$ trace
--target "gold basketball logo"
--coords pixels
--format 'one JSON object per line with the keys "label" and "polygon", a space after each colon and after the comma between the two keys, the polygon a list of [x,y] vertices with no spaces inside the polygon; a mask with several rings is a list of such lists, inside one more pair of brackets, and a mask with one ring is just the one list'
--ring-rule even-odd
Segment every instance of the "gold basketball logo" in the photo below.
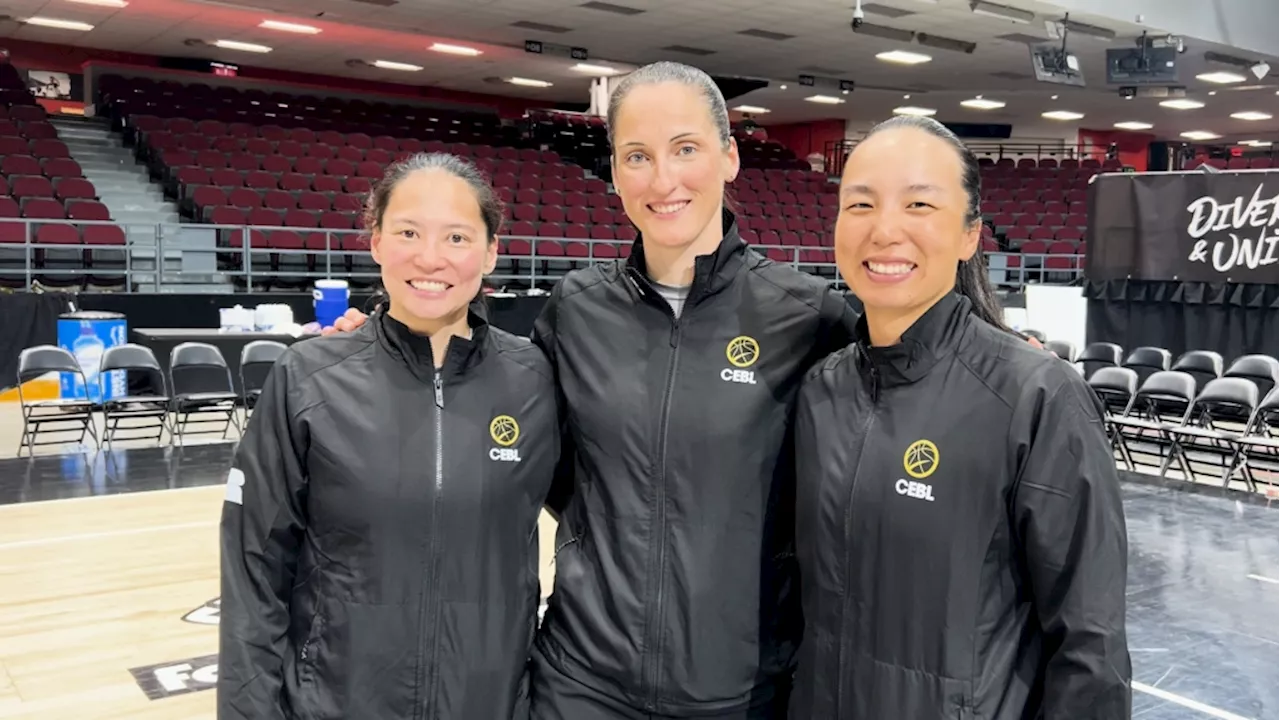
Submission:
{"label": "gold basketball logo", "polygon": [[491,437],[495,443],[503,447],[508,447],[514,444],[518,440],[520,432],[519,426],[517,422],[513,417],[506,415],[499,415],[492,420],[489,427]]}
{"label": "gold basketball logo", "polygon": [[738,368],[747,368],[754,364],[759,356],[759,346],[755,339],[747,336],[738,336],[731,340],[726,347],[726,355],[730,364]]}
{"label": "gold basketball logo", "polygon": [[933,474],[937,468],[940,460],[939,450],[933,442],[926,440],[918,440],[910,445],[905,452],[903,460],[906,473],[914,479],[924,479]]}

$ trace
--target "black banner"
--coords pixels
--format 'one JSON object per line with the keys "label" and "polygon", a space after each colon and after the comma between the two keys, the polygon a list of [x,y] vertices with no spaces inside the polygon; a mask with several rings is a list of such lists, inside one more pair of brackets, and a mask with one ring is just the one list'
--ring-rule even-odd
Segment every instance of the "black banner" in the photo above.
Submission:
{"label": "black banner", "polygon": [[1094,177],[1089,190],[1089,219],[1085,273],[1090,282],[1125,279],[1219,283],[1280,284],[1280,171],[1274,170],[1109,174]]}

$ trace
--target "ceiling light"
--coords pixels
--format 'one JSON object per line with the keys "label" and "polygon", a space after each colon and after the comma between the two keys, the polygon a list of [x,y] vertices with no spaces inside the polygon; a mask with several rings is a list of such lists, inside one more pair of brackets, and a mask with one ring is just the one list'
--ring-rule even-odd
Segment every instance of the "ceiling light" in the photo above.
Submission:
{"label": "ceiling light", "polygon": [[822,104],[841,104],[845,102],[842,98],[824,95],[814,95],[804,99],[807,101]]}
{"label": "ceiling light", "polygon": [[1081,113],[1063,110],[1056,110],[1042,113],[1042,117],[1049,119],[1065,121],[1082,119],[1085,116]]}
{"label": "ceiling light", "polygon": [[482,54],[482,51],[470,47],[444,43],[434,43],[429,49],[433,51],[442,53],[474,57]]}
{"label": "ceiling light", "polygon": [[878,53],[875,57],[880,60],[894,63],[912,65],[930,62],[932,60],[931,56],[907,51],[897,50]]}
{"label": "ceiling light", "polygon": [[936,109],[910,106],[904,106],[893,109],[893,113],[899,115],[903,115],[923,117],[927,117],[936,114]]}
{"label": "ceiling light", "polygon": [[68,0],[75,3],[105,7],[122,8],[127,7],[129,3],[124,0]]}
{"label": "ceiling light", "polygon": [[272,20],[265,20],[260,23],[259,27],[269,29],[302,34],[319,34],[321,30],[313,26],[295,23]]}
{"label": "ceiling light", "polygon": [[211,45],[224,49],[236,50],[248,52],[263,53],[271,52],[272,48],[264,45],[228,40],[215,40]]}
{"label": "ceiling light", "polygon": [[1244,76],[1234,73],[1222,71],[1205,73],[1196,76],[1196,79],[1207,82],[1219,84],[1227,84],[1243,82],[1247,79]]}
{"label": "ceiling light", "polygon": [[1188,110],[1202,108],[1206,105],[1202,102],[1185,98],[1178,98],[1163,101],[1158,104],[1163,107],[1181,110]]}
{"label": "ceiling light", "polygon": [[1149,123],[1134,121],[1127,121],[1123,122],[1118,122],[1114,124],[1114,127],[1126,130],[1144,130],[1153,128],[1153,125]]}
{"label": "ceiling light", "polygon": [[964,107],[982,110],[991,110],[1005,107],[1006,103],[1001,101],[986,99],[980,97],[966,100],[959,103]]}
{"label": "ceiling light", "polygon": [[734,108],[734,110],[745,113],[759,114],[771,112],[769,109],[763,107],[748,105],[741,105]]}
{"label": "ceiling light", "polygon": [[619,74],[620,70],[607,66],[597,64],[585,63],[579,63],[571,67],[572,70],[583,73],[601,76],[609,76]]}
{"label": "ceiling light", "polygon": [[1193,140],[1208,140],[1220,138],[1220,135],[1211,132],[1198,130],[1180,133],[1181,137],[1187,138]]}
{"label": "ceiling light", "polygon": [[89,31],[93,29],[94,25],[76,21],[71,21],[40,17],[31,17],[25,21],[27,24],[51,28],[81,31]]}
{"label": "ceiling light", "polygon": [[1240,142],[1237,144],[1255,147],[1269,147],[1273,144],[1271,141],[1257,140],[1245,140]]}
{"label": "ceiling light", "polygon": [[1272,118],[1272,115],[1263,112],[1251,111],[1244,111],[1231,114],[1232,118],[1241,120],[1252,121],[1267,120]]}
{"label": "ceiling light", "polygon": [[423,69],[422,66],[391,61],[379,60],[375,60],[371,65],[383,69],[403,71],[419,71]]}
{"label": "ceiling light", "polygon": [[547,81],[517,77],[512,77],[507,80],[510,84],[527,87],[544,88],[553,86],[552,83]]}
{"label": "ceiling light", "polygon": [[1035,12],[1010,7],[980,0],[974,0],[971,4],[971,10],[975,14],[1023,24],[1028,24],[1036,19]]}

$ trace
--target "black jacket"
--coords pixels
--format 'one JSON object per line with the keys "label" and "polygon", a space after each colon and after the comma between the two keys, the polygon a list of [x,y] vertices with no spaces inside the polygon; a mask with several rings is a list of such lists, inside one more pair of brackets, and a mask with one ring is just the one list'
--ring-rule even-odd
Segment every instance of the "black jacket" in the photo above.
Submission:
{"label": "black jacket", "polygon": [[725,238],[714,254],[697,258],[693,284],[679,320],[645,277],[642,240],[636,241],[631,258],[572,272],[555,288],[535,327],[535,338],[552,360],[566,408],[566,445],[551,507],[559,516],[555,587],[538,641],[547,658],[566,674],[641,711],[669,714],[735,708],[770,699],[779,678],[788,683],[799,633],[793,541],[794,493],[789,431],[795,394],[808,367],[851,338],[853,313],[844,299],[822,280],[765,259],[743,244],[731,214],[724,214]]}
{"label": "black jacket", "polygon": [[453,338],[442,371],[435,371],[429,342],[380,312],[356,332],[295,343],[273,369],[236,455],[222,519],[222,596],[218,712],[219,719],[508,720],[526,703],[524,668],[533,637],[539,600],[536,523],[554,472],[559,439],[552,373],[544,355],[528,341],[487,326],[473,313],[473,339]]}
{"label": "black jacket", "polygon": [[828,359],[807,377],[797,405],[797,542],[802,574],[805,632],[791,708],[792,718],[832,720],[1117,720],[1130,718],[1130,663],[1125,635],[1126,536],[1117,471],[1096,398],[1070,365],[974,317],[967,299],[951,293],[927,312],[893,348],[869,348],[862,325],[857,343]]}

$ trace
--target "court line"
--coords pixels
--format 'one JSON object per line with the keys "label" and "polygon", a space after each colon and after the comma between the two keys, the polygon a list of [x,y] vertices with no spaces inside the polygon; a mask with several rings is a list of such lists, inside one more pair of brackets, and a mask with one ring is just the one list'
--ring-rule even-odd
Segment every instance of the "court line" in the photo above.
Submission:
{"label": "court line", "polygon": [[1133,680],[1131,684],[1133,689],[1173,703],[1211,716],[1223,720],[1250,720],[1249,718],[1231,713],[1154,687]]}
{"label": "court line", "polygon": [[215,520],[171,525],[148,527],[74,535],[29,540],[0,544],[0,551],[16,548],[55,544],[64,542],[79,541],[113,537],[206,527],[219,525],[220,521]]}
{"label": "court line", "polygon": [[0,514],[4,513],[8,508],[19,508],[56,503],[66,503],[110,499],[117,499],[151,495],[159,493],[176,493],[213,488],[225,488],[225,481],[204,485],[180,488],[165,488],[153,490],[131,491],[105,494],[76,496],[65,498],[56,498],[44,500],[34,500],[9,503],[0,505]]}
{"label": "court line", "polygon": [[1280,580],[1264,576],[1253,574],[1251,574],[1246,577],[1255,580],[1273,584],[1280,585]]}

